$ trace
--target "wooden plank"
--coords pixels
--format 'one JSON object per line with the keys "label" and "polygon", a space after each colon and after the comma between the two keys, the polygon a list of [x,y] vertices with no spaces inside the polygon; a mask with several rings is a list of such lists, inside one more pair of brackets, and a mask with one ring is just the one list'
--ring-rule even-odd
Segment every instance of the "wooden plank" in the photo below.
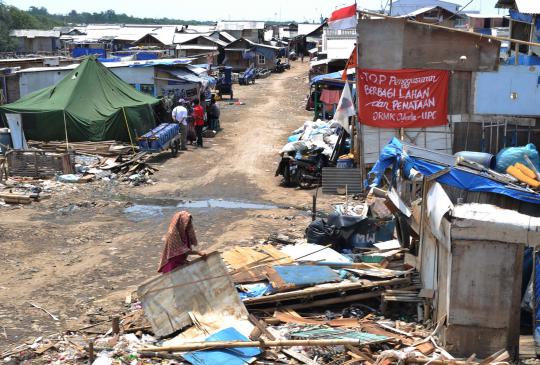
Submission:
{"label": "wooden plank", "polygon": [[399,278],[390,280],[374,281],[364,280],[352,283],[339,283],[332,285],[317,286],[299,290],[283,293],[278,293],[266,296],[255,298],[248,298],[242,301],[247,305],[251,305],[277,302],[294,299],[310,297],[320,295],[335,293],[342,293],[353,290],[370,289],[377,287],[405,285],[404,284],[410,283],[410,278]]}

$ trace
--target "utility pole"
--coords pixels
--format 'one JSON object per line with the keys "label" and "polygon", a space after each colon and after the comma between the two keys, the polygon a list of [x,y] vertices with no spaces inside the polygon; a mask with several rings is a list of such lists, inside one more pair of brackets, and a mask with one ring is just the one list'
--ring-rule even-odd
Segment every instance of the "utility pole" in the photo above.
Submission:
{"label": "utility pole", "polygon": [[389,10],[389,14],[391,17],[392,13],[392,10],[393,0],[390,0]]}

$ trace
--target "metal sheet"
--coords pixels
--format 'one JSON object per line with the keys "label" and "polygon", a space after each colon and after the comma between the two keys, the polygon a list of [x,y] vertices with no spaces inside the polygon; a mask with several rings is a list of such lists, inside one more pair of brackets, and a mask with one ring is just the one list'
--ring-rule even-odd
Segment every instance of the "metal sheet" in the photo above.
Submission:
{"label": "metal sheet", "polygon": [[291,265],[287,266],[273,266],[273,268],[287,286],[291,284],[296,287],[303,286],[312,286],[314,285],[332,282],[337,282],[341,280],[338,274],[333,270],[327,266],[305,265]]}
{"label": "metal sheet", "polygon": [[347,185],[347,192],[354,195],[363,191],[363,183],[360,169],[356,169],[334,168],[329,167],[323,168],[322,177],[322,191],[326,194],[343,194]]}
{"label": "metal sheet", "polygon": [[218,252],[212,252],[204,259],[197,259],[166,274],[148,280],[138,288],[138,295],[141,301],[145,314],[150,322],[154,333],[160,337],[166,336],[193,323],[192,318],[196,319],[199,323],[207,324],[209,332],[219,329],[226,322],[233,323],[242,319],[247,319],[248,313],[240,299],[223,262]]}

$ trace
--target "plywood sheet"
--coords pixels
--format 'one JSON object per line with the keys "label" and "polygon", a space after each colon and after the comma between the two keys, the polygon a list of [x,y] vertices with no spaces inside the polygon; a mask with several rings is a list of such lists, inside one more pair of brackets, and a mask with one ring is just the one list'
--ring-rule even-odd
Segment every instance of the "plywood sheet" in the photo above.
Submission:
{"label": "plywood sheet", "polygon": [[219,253],[215,252],[203,258],[198,259],[163,275],[148,280],[138,288],[138,295],[141,301],[145,314],[150,322],[154,333],[158,336],[163,337],[192,324],[195,320],[198,325],[219,328],[224,324],[248,318],[248,312],[240,299]]}

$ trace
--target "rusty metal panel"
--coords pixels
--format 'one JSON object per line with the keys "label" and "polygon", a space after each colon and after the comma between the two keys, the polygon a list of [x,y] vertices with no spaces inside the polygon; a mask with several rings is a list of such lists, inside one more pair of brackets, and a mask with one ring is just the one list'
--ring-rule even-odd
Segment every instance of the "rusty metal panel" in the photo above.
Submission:
{"label": "rusty metal panel", "polygon": [[409,22],[405,19],[365,19],[358,21],[358,42],[360,54],[359,61],[359,66],[363,68],[393,69],[408,68],[435,69],[442,69],[454,71],[494,71],[498,70],[500,42],[495,40],[486,39],[472,33],[463,32],[437,28],[431,26]]}
{"label": "rusty metal panel", "polygon": [[[451,345],[457,343],[455,355],[460,356],[468,355],[470,349],[464,346],[463,339],[476,340],[474,352],[480,357],[487,356],[503,347],[511,352],[515,350],[519,343],[519,318],[522,270],[523,244],[491,241],[480,241],[481,237],[475,237],[470,240],[453,240],[451,253],[452,257],[449,287],[449,306],[447,322],[445,329],[445,343]],[[492,228],[496,230],[496,224]]]}
{"label": "rusty metal panel", "polygon": [[403,36],[403,45],[402,68],[411,68],[444,69],[454,71],[494,71],[498,70],[500,51],[500,41],[486,39],[474,34],[437,28],[411,22],[407,22],[405,26],[405,32]]}
{"label": "rusty metal panel", "polygon": [[359,56],[358,62],[360,68],[383,69],[400,69],[403,65],[402,61],[403,49],[403,38],[405,23],[403,19],[374,20],[365,19],[358,21],[357,34],[358,38]]}
{"label": "rusty metal panel", "polygon": [[241,301],[219,253],[214,251],[204,258],[197,259],[168,273],[148,280],[138,288],[138,295],[141,301],[145,314],[150,322],[154,333],[158,336],[163,337],[192,324],[195,320],[206,325],[214,324],[217,328],[228,321],[232,323],[248,318],[248,314],[244,305]]}

